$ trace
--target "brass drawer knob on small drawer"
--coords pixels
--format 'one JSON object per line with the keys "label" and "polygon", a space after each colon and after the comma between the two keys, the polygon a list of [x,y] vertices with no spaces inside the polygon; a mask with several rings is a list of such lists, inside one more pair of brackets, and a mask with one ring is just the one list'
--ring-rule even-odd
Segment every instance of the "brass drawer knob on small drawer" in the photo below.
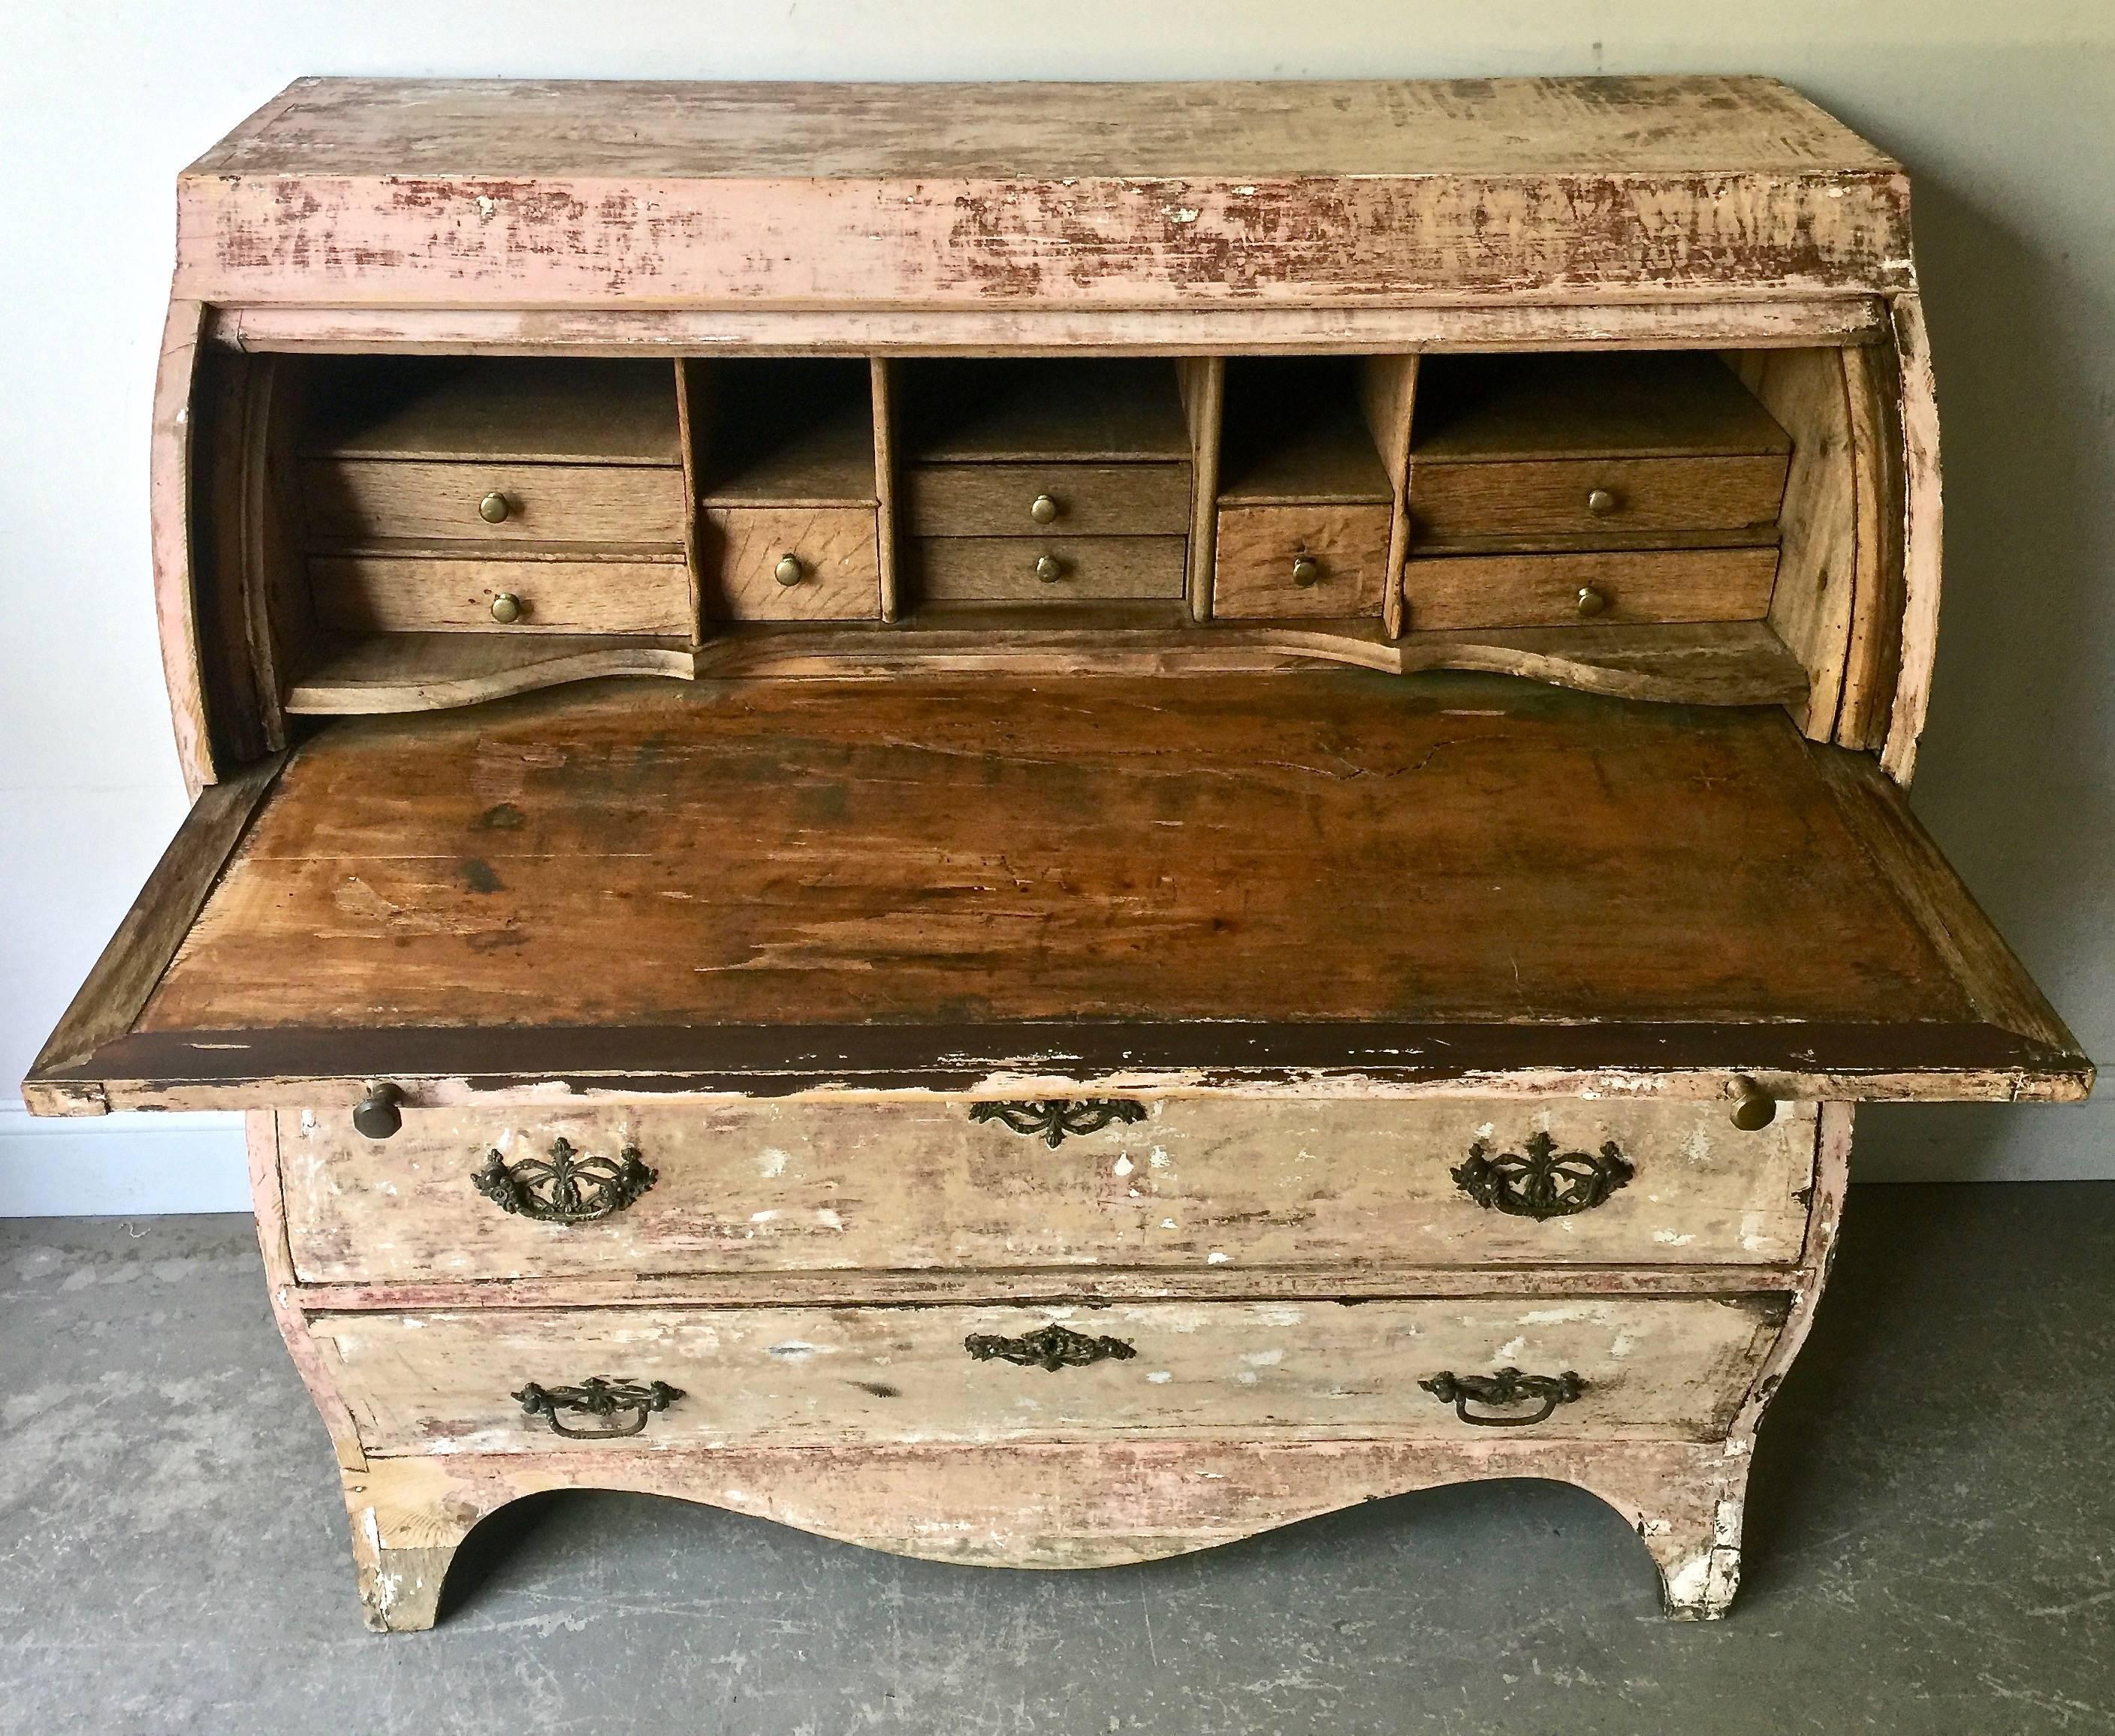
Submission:
{"label": "brass drawer knob on small drawer", "polygon": [[1135,1346],[1111,1336],[1090,1337],[1054,1323],[1017,1337],[972,1333],[965,1338],[965,1349],[972,1358],[980,1361],[1001,1360],[1022,1367],[1039,1367],[1053,1373],[1063,1367],[1087,1366],[1106,1359],[1130,1360],[1136,1355]]}
{"label": "brass drawer knob on small drawer", "polygon": [[1745,1131],[1759,1131],[1770,1125],[1775,1119],[1778,1102],[1773,1095],[1751,1078],[1737,1076],[1729,1084],[1734,1104],[1730,1115],[1735,1127]]}
{"label": "brass drawer knob on small drawer", "polygon": [[1132,1124],[1146,1119],[1145,1106],[1133,1101],[1108,1099],[980,1102],[969,1107],[970,1119],[980,1123],[996,1122],[1018,1134],[1043,1138],[1050,1148],[1058,1148],[1067,1137],[1091,1134],[1114,1124]]}
{"label": "brass drawer knob on small drawer", "polygon": [[1037,555],[1033,565],[1034,575],[1040,581],[1047,584],[1057,582],[1063,575],[1063,566],[1058,558],[1048,553]]}
{"label": "brass drawer knob on small drawer", "polygon": [[1059,502],[1046,492],[1038,494],[1030,504],[1029,510],[1031,519],[1039,524],[1047,524],[1054,521],[1060,515],[1062,509]]}
{"label": "brass drawer knob on small drawer", "polygon": [[502,591],[495,595],[490,606],[490,612],[495,621],[503,625],[510,625],[520,621],[524,612],[523,604],[518,594]]}
{"label": "brass drawer knob on small drawer", "polygon": [[553,1142],[548,1160],[524,1157],[510,1166],[498,1149],[491,1150],[484,1166],[470,1179],[478,1191],[507,1212],[547,1223],[577,1224],[607,1217],[633,1203],[658,1180],[658,1173],[645,1163],[638,1149],[626,1146],[616,1158],[580,1152],[562,1136]]}
{"label": "brass drawer knob on small drawer", "polygon": [[782,587],[790,588],[800,583],[805,575],[805,566],[796,555],[788,552],[781,556],[773,568],[773,576],[777,584]]}
{"label": "brass drawer knob on small drawer", "polygon": [[353,1109],[351,1118],[355,1130],[366,1138],[379,1141],[389,1138],[401,1129],[402,1091],[396,1084],[386,1082],[372,1084]]}
{"label": "brass drawer knob on small drawer", "polygon": [[[1461,1422],[1480,1427],[1530,1427],[1547,1420],[1560,1404],[1577,1400],[1586,1385],[1576,1372],[1567,1372],[1558,1376],[1525,1375],[1516,1368],[1505,1367],[1491,1376],[1457,1375],[1444,1371],[1418,1384],[1453,1408]],[[1489,1408],[1535,1404],[1535,1410],[1520,1414],[1490,1414],[1470,1411],[1470,1404]]]}
{"label": "brass drawer knob on small drawer", "polygon": [[[599,1440],[625,1438],[642,1433],[651,1414],[665,1410],[671,1404],[686,1396],[684,1392],[658,1380],[645,1384],[594,1376],[576,1386],[545,1387],[532,1381],[511,1395],[530,1416],[544,1415],[554,1433],[571,1440]],[[561,1419],[561,1412],[595,1418],[597,1426],[575,1428]]]}
{"label": "brass drawer knob on small drawer", "polygon": [[478,507],[479,516],[486,523],[496,524],[504,522],[510,517],[513,509],[512,503],[506,494],[498,491],[493,491],[484,495],[479,502]]}
{"label": "brass drawer knob on small drawer", "polygon": [[1295,586],[1304,589],[1312,587],[1322,580],[1323,572],[1320,563],[1310,556],[1301,554],[1296,557],[1291,564],[1291,579]]}
{"label": "brass drawer knob on small drawer", "polygon": [[1619,510],[1621,502],[1615,492],[1603,487],[1597,487],[1590,490],[1586,498],[1587,511],[1594,516],[1603,517],[1612,515]]}
{"label": "brass drawer knob on small drawer", "polygon": [[1602,614],[1608,607],[1609,599],[1605,592],[1590,584],[1581,586],[1576,595],[1576,604],[1577,614],[1583,618],[1590,618]]}
{"label": "brass drawer knob on small drawer", "polygon": [[1549,1134],[1539,1132],[1530,1136],[1521,1153],[1503,1152],[1493,1156],[1480,1141],[1472,1144],[1466,1161],[1449,1172],[1460,1189],[1480,1207],[1539,1221],[1572,1215],[1598,1207],[1633,1178],[1635,1171],[1613,1142],[1604,1143],[1597,1155],[1582,1151],[1560,1152]]}

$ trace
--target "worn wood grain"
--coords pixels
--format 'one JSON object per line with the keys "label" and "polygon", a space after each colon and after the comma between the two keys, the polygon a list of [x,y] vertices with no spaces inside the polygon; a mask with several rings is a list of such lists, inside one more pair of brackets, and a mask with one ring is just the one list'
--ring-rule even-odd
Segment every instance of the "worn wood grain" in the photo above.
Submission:
{"label": "worn wood grain", "polygon": [[[701,584],[708,620],[815,621],[875,620],[882,614],[876,512],[870,507],[712,507],[703,512],[701,525]],[[801,565],[801,576],[791,586],[779,583],[776,569],[787,554]]]}
{"label": "worn wood grain", "polygon": [[1889,774],[1905,786],[1910,781],[1927,712],[1936,654],[1941,583],[1942,478],[1935,387],[1929,340],[1919,295],[1911,291],[1891,301],[1899,381],[1903,466],[1901,644],[1881,760]]}
{"label": "worn wood grain", "polygon": [[902,611],[897,549],[902,533],[900,507],[900,468],[897,460],[892,364],[885,356],[875,355],[869,359],[869,386],[872,406],[877,524],[877,570],[881,618],[893,624]]}
{"label": "worn wood grain", "polygon": [[1746,353],[1731,359],[1741,379],[1793,437],[1793,448],[1783,484],[1780,561],[1768,611],[1771,625],[1806,666],[1810,681],[1808,702],[1800,717],[1804,733],[1818,740],[1833,737],[1840,704],[1858,566],[1855,482],[1856,458],[1842,350],[1815,350]]}
{"label": "worn wood grain", "polygon": [[[413,1111],[390,1142],[362,1139],[341,1111],[282,1117],[283,1178],[296,1267],[304,1283],[454,1282],[580,1276],[828,1273],[849,1297],[869,1271],[924,1272],[942,1294],[961,1294],[983,1272],[1045,1271],[1045,1283],[1106,1267],[1169,1277],[1203,1268],[1311,1270],[1316,1285],[1383,1260],[1398,1268],[1636,1263],[1646,1267],[1788,1264],[1799,1256],[1814,1139],[1813,1110],[1791,1109],[1759,1134],[1739,1132],[1717,1105],[1520,1105],[1494,1102],[1273,1103],[1202,1097],[1153,1101],[1142,1120],[1068,1138],[1057,1149],[970,1115],[970,1103],[818,1106],[751,1103],[525,1111]],[[471,1183],[496,1151],[504,1164],[545,1160],[558,1138],[607,1161],[634,1148],[658,1179],[640,1199],[591,1224],[549,1225],[503,1212]],[[1539,1221],[1478,1204],[1452,1175],[1475,1154],[1520,1156],[1538,1134],[1593,1159],[1612,1143],[1634,1174],[1590,1211]]]}
{"label": "worn wood grain", "polygon": [[1202,624],[1213,617],[1212,579],[1215,557],[1216,503],[1223,444],[1225,367],[1223,356],[1186,357],[1177,362],[1178,378],[1190,433],[1192,471],[1185,593],[1191,621]]}
{"label": "worn wood grain", "polygon": [[[379,538],[459,540],[500,547],[516,542],[681,544],[686,513],[681,472],[662,466],[557,464],[504,465],[333,458],[307,460],[301,467],[302,488],[310,547],[369,543]],[[501,523],[491,524],[480,513],[480,503],[493,492],[504,496],[509,511]]]}
{"label": "worn wood grain", "polygon": [[[1415,465],[1411,504],[1420,552],[1496,537],[1516,549],[1605,547],[1610,537],[1645,543],[1657,532],[1765,531],[1777,522],[1787,479],[1782,455],[1640,459],[1604,458],[1453,463],[1420,459]],[[1595,490],[1613,496],[1612,508],[1597,513],[1587,503]]]}
{"label": "worn wood grain", "polygon": [[1902,383],[1894,352],[1888,346],[1868,346],[1842,352],[1850,407],[1856,518],[1856,569],[1850,627],[1835,740],[1844,747],[1878,751],[1885,744],[1903,649],[1905,524]]}
{"label": "worn wood grain", "polygon": [[[383,554],[373,552],[310,556],[308,565],[317,617],[326,630],[351,633],[466,631],[531,636],[545,633],[690,635],[690,584],[686,566],[674,552],[658,558],[578,557],[564,545],[539,545],[534,555]],[[520,599],[519,618],[502,625],[492,613],[494,600],[503,593]]]}
{"label": "worn wood grain", "polygon": [[[650,1450],[773,1445],[817,1446],[1230,1436],[1470,1441],[1484,1433],[1418,1386],[1441,1372],[1486,1375],[1503,1366],[1582,1377],[1583,1390],[1542,1429],[1548,1438],[1706,1440],[1724,1433],[1782,1320],[1771,1299],[1565,1299],[1561,1294],[1521,1300],[1104,1303],[1093,1308],[934,1305],[931,1308],[575,1310],[324,1315],[311,1322],[370,1455],[431,1451],[594,1454],[609,1443],[559,1436],[511,1398],[519,1384],[574,1385],[590,1375],[673,1386],[685,1395],[650,1420],[641,1438]],[[1052,1372],[970,1356],[968,1336],[1017,1337],[1052,1324],[1131,1345],[1133,1356]]]}
{"label": "worn wood grain", "polygon": [[207,310],[198,302],[180,297],[172,300],[164,325],[155,376],[149,448],[151,559],[161,660],[179,763],[188,793],[195,798],[220,774],[207,713],[204,667],[192,562],[191,520],[193,465],[191,405]]}
{"label": "worn wood grain", "polygon": [[1408,511],[1409,456],[1420,358],[1415,355],[1366,356],[1358,364],[1361,408],[1391,484],[1391,526],[1384,571],[1383,618],[1387,638],[1399,639],[1404,625],[1404,605],[1398,578],[1409,551],[1412,527]]}
{"label": "worn wood grain", "polygon": [[[921,464],[906,469],[902,524],[908,533],[917,536],[1048,537],[1054,535],[1181,536],[1187,531],[1191,510],[1191,466],[1181,463],[1138,462],[1107,465]],[[1046,494],[1057,505],[1057,517],[1046,524],[1030,516],[1030,504]]]}
{"label": "worn wood grain", "polygon": [[[1390,506],[1229,506],[1223,495],[1215,535],[1214,612],[1223,619],[1320,617],[1379,615],[1388,579],[1387,557],[1394,518]],[[1319,578],[1309,586],[1296,584],[1292,572],[1295,559],[1303,555],[1314,561],[1321,570]]]}
{"label": "worn wood grain", "polygon": [[[916,538],[906,553],[917,596],[930,602],[1004,602],[1044,606],[1068,603],[1082,598],[1180,599],[1185,589],[1185,544],[1179,536],[1090,536],[1044,534],[1033,538],[952,536]],[[1037,570],[1037,562],[1046,557],[1058,562],[1058,576],[1046,580]]]}
{"label": "worn wood grain", "polygon": [[1778,559],[1776,547],[1742,548],[1461,555],[1417,555],[1406,564],[1402,580],[1409,627],[1422,630],[1553,626],[1581,619],[1580,593],[1590,587],[1602,601],[1592,620],[1610,623],[1761,621],[1769,609]]}
{"label": "worn wood grain", "polygon": [[210,303],[611,305],[622,300],[759,304],[1360,305],[1466,295],[1574,299],[1582,281],[1609,297],[1893,290],[1908,280],[1907,181],[1897,166],[1782,86],[1761,79],[1704,78],[1300,85],[669,85],[319,80],[201,160],[179,181],[177,294]]}
{"label": "worn wood grain", "polygon": [[[1615,705],[1542,688],[1459,678],[1406,685],[1341,672],[1300,681],[1204,676],[1181,690],[1117,679],[996,686],[966,680],[698,689],[645,684],[516,701],[503,712],[340,722],[304,748],[149,1010],[148,1028],[477,1022],[466,1013],[556,1025],[1014,1019],[1834,1021],[1947,1021],[1967,1006],[1930,942],[1887,894],[1785,719],[1741,712]],[[997,841],[963,830],[980,813],[1006,816]],[[473,858],[502,889],[474,891]],[[748,816],[737,839],[715,817]]]}
{"label": "worn wood grain", "polygon": [[65,1113],[101,1112],[93,1092],[76,1094],[41,1085],[39,1075],[80,1061],[134,1024],[177,946],[207,900],[213,885],[285,763],[277,753],[232,772],[224,781],[205,787],[39,1054],[23,1088],[32,1111]]}

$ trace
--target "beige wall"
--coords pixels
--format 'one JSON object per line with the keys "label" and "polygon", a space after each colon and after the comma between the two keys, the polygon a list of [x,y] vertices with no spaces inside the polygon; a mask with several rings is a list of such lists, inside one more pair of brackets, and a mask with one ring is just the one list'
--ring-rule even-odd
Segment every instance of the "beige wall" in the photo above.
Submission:
{"label": "beige wall", "polygon": [[[151,365],[170,267],[172,181],[176,169],[291,76],[310,72],[847,78],[1451,76],[1532,72],[1746,71],[1782,76],[1907,162],[1940,381],[1948,509],[1945,636],[1915,805],[2094,1055],[2115,1057],[2115,5],[2108,1],[1779,0],[1773,5],[1608,0],[1329,0],[1223,5],[1090,0],[1051,7],[627,0],[600,7],[368,0],[360,7],[194,0],[187,5],[12,8],[0,62],[0,159],[9,167],[9,244],[0,250],[0,305],[8,317],[0,405],[0,612],[8,655],[0,711],[0,1099],[4,1099],[181,813],[149,611],[144,470]],[[0,1106],[0,1211],[239,1206],[240,1158],[231,1129],[134,1124],[44,1133]],[[1864,1173],[1961,1176],[2115,1175],[2115,1128],[2099,1100],[2083,1109],[1899,1109],[1869,1111]]]}

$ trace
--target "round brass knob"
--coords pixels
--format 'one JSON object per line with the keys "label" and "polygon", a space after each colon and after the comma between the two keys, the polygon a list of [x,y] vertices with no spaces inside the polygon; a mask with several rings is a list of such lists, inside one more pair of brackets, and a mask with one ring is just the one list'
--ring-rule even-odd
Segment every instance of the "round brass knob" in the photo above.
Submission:
{"label": "round brass knob", "polygon": [[1605,593],[1592,585],[1585,585],[1578,591],[1576,599],[1576,612],[1582,617],[1591,617],[1601,614],[1608,606],[1608,599]]}
{"label": "round brass knob", "polygon": [[803,564],[795,554],[789,552],[780,557],[773,569],[773,577],[781,587],[791,587],[801,582],[805,574]]}
{"label": "round brass knob", "polygon": [[1586,500],[1587,510],[1595,516],[1604,516],[1617,511],[1619,503],[1617,496],[1609,489],[1596,487],[1590,491]]}
{"label": "round brass knob", "polygon": [[1058,559],[1048,553],[1039,555],[1035,561],[1033,570],[1037,579],[1044,583],[1054,583],[1062,575],[1062,567]]}
{"label": "round brass knob", "polygon": [[1291,565],[1291,577],[1293,584],[1299,588],[1310,588],[1318,583],[1322,576],[1322,570],[1319,562],[1310,557],[1303,554],[1296,557]]}
{"label": "round brass knob", "polygon": [[403,1095],[400,1088],[393,1083],[384,1082],[370,1085],[366,1095],[356,1105],[351,1115],[355,1129],[368,1139],[385,1140],[401,1129],[401,1116],[399,1106]]}
{"label": "round brass knob", "polygon": [[521,600],[516,593],[503,592],[495,594],[490,607],[490,612],[494,620],[502,624],[512,624],[520,619],[523,612]]}
{"label": "round brass knob", "polygon": [[1775,1118],[1778,1106],[1773,1097],[1755,1080],[1745,1076],[1736,1076],[1729,1084],[1735,1101],[1731,1116],[1734,1126],[1744,1131],[1756,1131],[1769,1126]]}
{"label": "round brass knob", "polygon": [[494,491],[486,493],[479,504],[478,510],[479,517],[488,523],[497,524],[507,520],[512,510],[512,503],[503,492]]}
{"label": "round brass knob", "polygon": [[1051,523],[1060,515],[1061,508],[1058,502],[1048,493],[1039,493],[1030,505],[1030,515],[1035,523],[1046,524]]}

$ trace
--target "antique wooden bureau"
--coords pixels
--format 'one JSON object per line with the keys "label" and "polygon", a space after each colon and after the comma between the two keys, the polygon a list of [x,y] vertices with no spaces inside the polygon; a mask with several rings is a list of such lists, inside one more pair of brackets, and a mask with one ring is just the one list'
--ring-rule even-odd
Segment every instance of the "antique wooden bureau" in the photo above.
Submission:
{"label": "antique wooden bureau", "polygon": [[276,1315],[339,1455],[363,1603],[380,1628],[429,1625],[452,1550],[480,1518],[524,1493],[576,1485],[659,1492],[949,1562],[1081,1567],[1171,1555],[1388,1493],[1464,1478],[1557,1477],[1595,1492],[1636,1525],[1677,1615],[1717,1615],[1732,1598],[1756,1427],[1808,1328],[1837,1234],[1856,1099],[2076,1099],[2092,1068],[1904,806],[1932,669],[1939,583],[1937,425],[1902,168],[1778,84],[1702,78],[1394,84],[920,87],[300,81],[186,171],[153,440],[155,594],[191,815],[24,1085],[40,1112],[241,1107]]}

